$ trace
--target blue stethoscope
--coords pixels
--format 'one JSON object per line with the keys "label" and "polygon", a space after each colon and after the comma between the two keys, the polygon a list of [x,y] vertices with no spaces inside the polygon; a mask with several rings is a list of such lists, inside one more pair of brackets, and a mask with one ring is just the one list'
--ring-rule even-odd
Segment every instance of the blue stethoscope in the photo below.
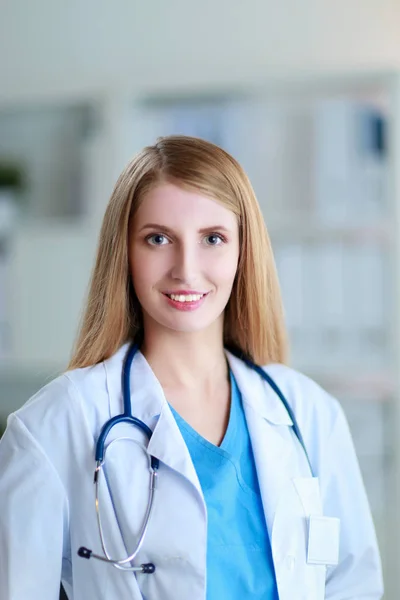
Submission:
{"label": "blue stethoscope", "polygon": [[[132,415],[130,380],[131,365],[138,348],[138,344],[133,344],[129,347],[122,372],[122,379],[124,412],[110,419],[103,425],[97,442],[95,455],[96,465],[94,473],[96,512],[101,543],[104,555],[96,554],[84,547],[79,548],[78,555],[88,559],[92,557],[108,563],[121,570],[145,573],[154,573],[156,566],[152,563],[146,563],[136,567],[131,564],[135,559],[142,546],[148,527],[153,507],[159,464],[159,460],[153,456],[149,455],[150,483],[150,493],[143,524],[135,550],[127,558],[121,559],[112,559],[106,547],[101,518],[99,495],[99,483],[105,461],[105,443],[108,435],[114,426],[123,423],[128,423],[140,429],[150,441],[153,432],[146,424]],[[305,454],[311,473],[313,471],[306,447],[293,411],[285,397],[272,378],[259,366],[244,357],[239,357],[251,368],[255,370],[272,388],[281,400],[292,422],[292,428]],[[113,443],[122,439],[137,443],[133,438],[116,438],[109,444],[107,450]]]}

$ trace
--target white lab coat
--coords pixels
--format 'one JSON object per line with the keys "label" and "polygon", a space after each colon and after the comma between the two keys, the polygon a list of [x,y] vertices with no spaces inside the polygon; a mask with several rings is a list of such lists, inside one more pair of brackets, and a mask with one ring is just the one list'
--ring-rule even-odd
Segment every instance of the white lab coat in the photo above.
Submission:
{"label": "white lab coat", "polygon": [[[97,552],[101,551],[95,513],[93,476],[95,441],[104,422],[122,411],[121,370],[127,346],[123,346],[112,358],[93,367],[68,372],[47,385],[9,419],[8,428],[0,444],[0,599],[8,600],[57,600],[60,577],[69,596],[75,600],[140,600],[204,600],[206,592],[206,508],[197,476],[187,449],[158,381],[141,352],[134,357],[131,374],[133,414],[154,430],[147,452],[160,459],[158,488],[148,534],[135,563],[152,562],[157,566],[154,575],[122,572],[98,560],[77,557],[77,549],[83,544]],[[380,562],[374,530],[348,427],[339,404],[308,378],[283,365],[270,365],[265,369],[273,377],[293,408],[305,441],[316,478],[312,478],[306,458],[290,426],[291,421],[281,401],[257,373],[231,354],[226,354],[241,391],[256,464],[267,526],[270,537],[280,600],[378,600],[383,594]],[[123,440],[112,445],[107,456],[107,480],[101,494],[106,537],[112,557],[121,558],[134,548],[147,503],[149,478],[147,457],[138,444]],[[313,541],[313,557],[307,557],[309,515],[322,515],[341,519],[339,565],[326,567],[327,556],[335,546],[335,531],[321,530]],[[111,438],[130,435],[142,445],[143,435],[127,424],[112,429]]]}

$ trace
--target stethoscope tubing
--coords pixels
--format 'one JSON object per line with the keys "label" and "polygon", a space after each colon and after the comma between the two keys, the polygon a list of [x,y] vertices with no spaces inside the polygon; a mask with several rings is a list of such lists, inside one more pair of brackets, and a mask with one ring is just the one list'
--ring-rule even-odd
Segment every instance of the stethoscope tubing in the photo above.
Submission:
{"label": "stethoscope tubing", "polygon": [[[107,437],[112,429],[118,424],[125,423],[135,426],[143,432],[149,443],[152,436],[152,430],[142,421],[132,415],[130,377],[132,363],[138,348],[138,344],[131,344],[126,355],[122,371],[122,384],[124,412],[110,419],[103,425],[97,441],[95,452],[96,467],[94,474],[96,514],[102,549],[105,556],[99,555],[84,547],[79,548],[78,554],[85,558],[94,558],[108,563],[121,570],[127,570],[135,572],[152,573],[156,570],[153,563],[146,563],[136,567],[131,564],[139,552],[141,548],[147,532],[153,508],[156,492],[159,461],[156,457],[149,455],[150,483],[149,499],[139,539],[133,552],[127,557],[123,559],[112,559],[106,546],[101,517],[99,497],[100,493],[99,486],[105,458],[105,445]],[[305,444],[293,410],[282,392],[273,379],[266,373],[264,369],[243,356],[239,356],[248,366],[256,371],[269,385],[278,396],[283,404],[292,422],[293,431],[303,449],[312,475],[313,470]],[[130,438],[117,438],[121,439],[132,439]]]}

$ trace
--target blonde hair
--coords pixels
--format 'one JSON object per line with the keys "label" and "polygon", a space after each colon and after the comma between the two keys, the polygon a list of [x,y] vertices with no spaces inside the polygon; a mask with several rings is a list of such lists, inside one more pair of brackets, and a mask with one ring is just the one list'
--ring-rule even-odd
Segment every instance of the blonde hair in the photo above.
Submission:
{"label": "blonde hair", "polygon": [[237,272],[224,318],[224,346],[259,364],[285,362],[287,349],[281,297],[271,245],[260,208],[248,178],[238,162],[221,148],[201,139],[184,136],[168,136],[158,140],[156,144],[144,148],[126,167],[116,183],[103,219],[96,260],[91,280],[87,302],[74,352],[68,368],[72,369],[93,365],[111,356],[127,341],[141,341],[143,334],[141,310],[133,288],[129,268],[128,253],[130,221],[148,191],[162,182],[170,182],[185,188],[199,192],[218,201],[237,215],[240,235],[240,254]]}

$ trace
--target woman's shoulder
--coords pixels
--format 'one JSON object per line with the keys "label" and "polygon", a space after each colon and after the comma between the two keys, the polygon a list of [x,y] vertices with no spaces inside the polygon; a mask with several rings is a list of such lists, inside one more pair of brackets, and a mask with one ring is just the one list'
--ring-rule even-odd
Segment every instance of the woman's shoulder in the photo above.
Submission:
{"label": "woman's shoulder", "polygon": [[94,392],[98,392],[104,388],[104,366],[100,363],[99,365],[65,372],[54,378],[40,389],[20,408],[14,414],[27,425],[32,424],[36,421],[40,422],[44,419],[53,417],[56,418],[65,416],[67,413],[77,409],[77,405],[88,404],[93,396]]}
{"label": "woman's shoulder", "polygon": [[54,443],[61,444],[63,439],[68,443],[72,443],[75,436],[82,434],[82,426],[93,439],[101,424],[110,418],[110,393],[113,393],[110,379],[113,375],[113,369],[107,368],[108,360],[92,366],[70,370],[54,378],[33,395],[24,405],[13,413],[9,419],[9,424],[15,420],[41,445],[45,447]]}
{"label": "woman's shoulder", "polygon": [[271,363],[262,366],[263,370],[273,379],[278,383],[278,380],[281,385],[288,393],[294,397],[299,394],[302,395],[306,392],[312,394],[312,397],[316,399],[322,396],[327,404],[337,404],[337,400],[333,397],[316,381],[307,374],[287,365],[279,363]]}
{"label": "woman's shoulder", "polygon": [[90,366],[69,370],[52,379],[24,404],[15,414],[22,420],[28,423],[41,420],[47,416],[58,418],[77,410],[83,411],[89,416],[92,411],[109,414],[110,410],[110,396],[119,395],[121,387],[121,372],[123,360],[126,350],[124,345],[116,353],[109,358]]}
{"label": "woman's shoulder", "polygon": [[339,401],[314,380],[305,374],[293,368],[286,365],[273,363],[263,366],[263,370],[268,374],[278,387],[293,410],[297,420],[307,429],[311,430],[316,426],[331,430],[338,421],[343,419],[343,411]]}

